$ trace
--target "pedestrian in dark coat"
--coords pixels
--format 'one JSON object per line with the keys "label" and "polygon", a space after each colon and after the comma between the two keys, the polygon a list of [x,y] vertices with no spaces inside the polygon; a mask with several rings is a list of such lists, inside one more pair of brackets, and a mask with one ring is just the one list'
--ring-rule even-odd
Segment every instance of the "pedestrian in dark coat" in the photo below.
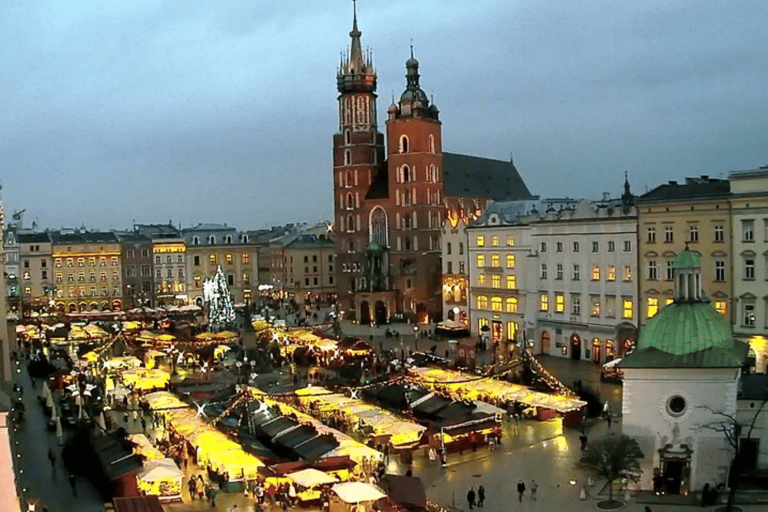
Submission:
{"label": "pedestrian in dark coat", "polygon": [[485,494],[485,490],[483,485],[480,485],[477,492],[478,501],[477,503],[478,507],[482,507],[484,506]]}
{"label": "pedestrian in dark coat", "polygon": [[469,508],[469,509],[473,509],[473,508],[475,504],[475,492],[473,487],[470,487],[470,488],[467,494],[467,500]]}
{"label": "pedestrian in dark coat", "polygon": [[523,481],[524,480],[520,480],[517,485],[517,490],[519,494],[519,501],[522,502],[523,496],[526,489],[526,487]]}

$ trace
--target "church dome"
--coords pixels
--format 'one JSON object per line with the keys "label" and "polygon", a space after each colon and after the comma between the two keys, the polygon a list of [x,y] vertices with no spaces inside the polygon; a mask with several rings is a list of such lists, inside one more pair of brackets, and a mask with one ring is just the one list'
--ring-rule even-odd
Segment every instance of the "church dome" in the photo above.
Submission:
{"label": "church dome", "polygon": [[686,248],[678,254],[673,263],[676,286],[674,302],[665,306],[641,329],[636,349],[625,357],[619,366],[628,368],[740,368],[746,359],[748,344],[734,338],[729,320],[719,313],[704,295],[701,283],[701,255]]}

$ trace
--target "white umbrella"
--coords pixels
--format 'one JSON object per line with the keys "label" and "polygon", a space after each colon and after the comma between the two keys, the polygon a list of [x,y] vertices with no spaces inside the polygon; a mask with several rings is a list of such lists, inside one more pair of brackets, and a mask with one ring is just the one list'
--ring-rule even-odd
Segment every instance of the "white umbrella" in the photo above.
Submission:
{"label": "white umbrella", "polygon": [[99,432],[101,433],[106,432],[106,428],[105,419],[103,411],[99,413],[99,414],[96,418],[96,424],[99,428]]}
{"label": "white umbrella", "polygon": [[41,397],[42,395],[43,399],[47,400],[51,393],[50,394],[50,389],[47,384],[47,382],[44,382],[43,385],[41,392]]}
{"label": "white umbrella", "polygon": [[55,404],[54,404],[52,408],[51,417],[51,419],[55,421],[56,420],[58,419],[58,413]]}
{"label": "white umbrella", "polygon": [[52,397],[49,393],[46,399],[46,406],[51,408],[54,406],[54,402]]}

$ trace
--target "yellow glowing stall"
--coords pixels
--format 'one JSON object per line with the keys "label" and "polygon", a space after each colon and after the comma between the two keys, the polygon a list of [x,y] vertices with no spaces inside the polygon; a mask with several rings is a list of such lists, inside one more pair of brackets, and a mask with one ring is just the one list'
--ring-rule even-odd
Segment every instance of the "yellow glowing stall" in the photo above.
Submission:
{"label": "yellow glowing stall", "polygon": [[161,502],[178,502],[182,501],[181,489],[182,481],[184,474],[178,467],[173,460],[166,458],[145,461],[143,469],[136,476],[138,487],[145,495],[157,495]]}

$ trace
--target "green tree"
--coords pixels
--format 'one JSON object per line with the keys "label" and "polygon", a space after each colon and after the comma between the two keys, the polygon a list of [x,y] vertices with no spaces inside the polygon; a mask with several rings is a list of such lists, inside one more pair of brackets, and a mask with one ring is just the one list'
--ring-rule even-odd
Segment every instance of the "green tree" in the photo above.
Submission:
{"label": "green tree", "polygon": [[612,483],[619,478],[626,478],[632,481],[638,481],[640,474],[640,460],[644,458],[643,454],[636,440],[626,435],[610,435],[605,438],[592,442],[578,463],[579,467],[606,479],[609,487],[609,501],[613,501],[612,491],[613,487]]}

